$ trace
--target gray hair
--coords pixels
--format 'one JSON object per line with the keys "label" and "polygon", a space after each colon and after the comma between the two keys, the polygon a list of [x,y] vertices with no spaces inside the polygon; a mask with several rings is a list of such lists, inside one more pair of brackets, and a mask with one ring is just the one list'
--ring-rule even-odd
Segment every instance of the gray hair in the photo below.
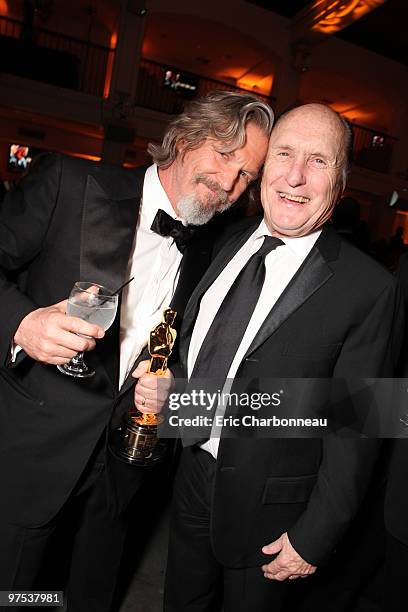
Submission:
{"label": "gray hair", "polygon": [[175,160],[177,153],[177,144],[180,140],[184,141],[183,153],[199,147],[207,137],[225,142],[225,153],[244,146],[246,141],[246,127],[248,123],[252,123],[261,129],[269,139],[272,128],[274,116],[272,109],[265,103],[252,94],[245,94],[227,91],[213,90],[205,96],[191,102],[186,107],[184,111],[170,122],[165,134],[161,145],[149,143],[147,150],[155,163],[162,168],[169,167]]}
{"label": "gray hair", "polygon": [[350,174],[351,166],[353,161],[354,139],[354,133],[351,125],[343,116],[338,113],[338,116],[343,126],[344,130],[344,145],[345,149],[344,154],[344,161],[342,169],[343,188],[344,190],[347,180],[349,172]]}

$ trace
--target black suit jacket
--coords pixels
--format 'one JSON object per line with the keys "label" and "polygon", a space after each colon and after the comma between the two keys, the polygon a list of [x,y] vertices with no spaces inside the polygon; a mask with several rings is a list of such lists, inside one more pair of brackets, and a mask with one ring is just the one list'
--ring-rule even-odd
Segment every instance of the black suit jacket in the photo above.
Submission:
{"label": "black suit jacket", "polygon": [[[213,500],[211,531],[213,549],[220,562],[231,567],[257,566],[266,561],[260,548],[287,531],[292,544],[301,556],[317,566],[327,559],[354,516],[366,489],[378,445],[377,440],[349,438],[335,435],[313,439],[274,438],[260,439],[253,431],[243,437],[227,437],[225,427],[220,442]],[[308,256],[265,320],[240,365],[236,380],[248,379],[252,388],[263,378],[283,380],[285,390],[292,379],[337,379],[345,384],[354,378],[391,376],[398,351],[401,310],[398,287],[390,274],[363,253],[341,239],[331,227],[326,227]],[[220,252],[194,292],[187,307],[182,327],[181,358],[186,365],[190,339],[202,296],[220,272],[252,233],[252,228],[235,238]],[[314,393],[303,399],[303,408],[313,407]],[[329,406],[327,413],[330,418],[333,406]]]}
{"label": "black suit jacket", "polygon": [[[408,381],[408,330],[406,325],[403,345],[397,374],[402,380],[398,381],[402,399],[401,406],[401,418],[396,434],[399,438],[394,441],[391,462],[389,468],[387,488],[385,502],[385,521],[387,530],[396,538],[408,546],[408,408],[407,403]],[[408,254],[404,254],[400,260],[397,275],[401,283],[405,300],[406,322],[408,314]]]}
{"label": "black suit jacket", "polygon": [[[0,215],[0,317],[2,321],[0,339],[0,479],[2,513],[18,523],[35,526],[49,521],[60,508],[71,492],[112,415],[116,424],[132,403],[133,379],[129,378],[119,393],[117,388],[119,356],[118,319],[106,335],[85,358],[96,371],[95,377],[80,380],[62,375],[55,367],[38,362],[20,354],[17,365],[10,367],[9,356],[11,341],[20,322],[31,310],[53,304],[68,297],[75,280],[89,280],[114,288],[124,282],[140,205],[145,169],[126,169],[56,155],[45,155],[35,165],[16,191],[5,198]],[[184,253],[177,290],[173,302],[180,318],[191,291],[210,262],[210,232],[202,230]],[[122,508],[140,484],[141,470],[117,462],[109,456],[108,467],[108,488],[112,504]],[[118,501],[122,490],[124,497]]]}

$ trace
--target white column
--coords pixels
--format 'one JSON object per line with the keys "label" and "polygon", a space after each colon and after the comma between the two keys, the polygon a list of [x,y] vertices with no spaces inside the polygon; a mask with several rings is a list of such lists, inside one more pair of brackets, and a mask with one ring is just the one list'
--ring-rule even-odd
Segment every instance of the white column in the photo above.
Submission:
{"label": "white column", "polygon": [[[108,126],[130,127],[129,120],[130,112],[135,99],[136,89],[143,41],[145,29],[146,11],[146,0],[121,0],[121,8],[117,36],[117,43],[112,73],[109,98],[105,104],[105,134]],[[105,137],[103,148],[103,161],[118,164],[122,164],[125,158],[126,147],[130,144],[116,139],[114,141]]]}
{"label": "white column", "polygon": [[134,103],[143,40],[145,29],[146,13],[145,0],[122,0],[119,22],[117,43],[112,74],[110,96],[114,98],[119,95],[119,97],[127,99],[130,103]]}

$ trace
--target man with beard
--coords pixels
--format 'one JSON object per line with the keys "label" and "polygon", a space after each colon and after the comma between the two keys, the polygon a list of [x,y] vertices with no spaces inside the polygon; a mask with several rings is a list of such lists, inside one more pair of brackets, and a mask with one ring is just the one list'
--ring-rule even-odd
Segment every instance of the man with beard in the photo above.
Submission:
{"label": "man with beard", "polygon": [[[209,263],[211,234],[199,229],[193,239],[190,225],[202,226],[217,213],[230,207],[257,177],[265,157],[273,116],[271,109],[253,96],[216,91],[193,103],[168,126],[162,145],[148,145],[154,164],[147,168],[127,169],[49,154],[40,159],[16,191],[6,197],[0,217],[0,283],[2,330],[0,338],[1,363],[0,372],[1,489],[4,493],[0,505],[0,589],[34,589],[49,538],[54,530],[72,528],[72,552],[67,591],[69,612],[102,612],[110,610],[127,524],[125,508],[140,485],[141,470],[118,462],[104,447],[109,419],[116,422],[132,402],[134,380],[130,375],[146,345],[150,330],[160,321],[164,309],[170,306],[177,310],[179,320],[188,297]],[[65,314],[66,298],[77,280],[99,283],[113,290],[134,276],[121,297],[120,314],[106,336],[99,326]],[[75,380],[60,373],[55,366],[66,363],[79,351],[90,351],[86,361],[97,372],[93,377]],[[149,410],[149,401],[137,407]]]}

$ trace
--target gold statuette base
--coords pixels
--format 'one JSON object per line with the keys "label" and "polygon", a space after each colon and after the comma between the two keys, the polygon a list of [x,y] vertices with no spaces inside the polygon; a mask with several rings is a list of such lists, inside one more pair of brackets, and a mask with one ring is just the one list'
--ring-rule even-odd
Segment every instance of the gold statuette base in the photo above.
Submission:
{"label": "gold statuette base", "polygon": [[129,464],[144,466],[150,466],[159,463],[164,457],[166,450],[166,445],[158,441],[157,434],[157,425],[164,420],[164,416],[144,413],[139,413],[136,410],[128,413],[126,420],[122,427],[116,430],[111,445],[111,449],[116,457]]}

